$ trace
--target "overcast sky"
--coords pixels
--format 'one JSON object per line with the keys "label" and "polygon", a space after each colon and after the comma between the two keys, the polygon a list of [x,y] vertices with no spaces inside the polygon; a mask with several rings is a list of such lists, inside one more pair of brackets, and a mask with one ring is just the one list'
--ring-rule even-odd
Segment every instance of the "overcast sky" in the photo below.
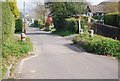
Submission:
{"label": "overcast sky", "polygon": [[[32,8],[34,8],[34,6],[36,6],[29,1],[33,1],[35,0],[17,0],[18,7],[21,12],[23,8],[23,2],[25,1],[26,3],[26,9],[28,10]],[[101,2],[106,1],[104,0],[86,0],[89,2],[93,5],[96,5],[100,3]],[[39,1],[43,2],[43,0],[36,0]],[[80,1],[82,0],[78,0],[76,1]],[[76,0],[74,0],[74,1],[75,1]]]}

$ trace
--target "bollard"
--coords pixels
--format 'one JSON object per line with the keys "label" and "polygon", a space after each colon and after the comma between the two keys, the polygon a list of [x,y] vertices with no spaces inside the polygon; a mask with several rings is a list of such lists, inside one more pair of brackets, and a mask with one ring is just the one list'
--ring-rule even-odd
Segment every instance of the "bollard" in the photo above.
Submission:
{"label": "bollard", "polygon": [[83,34],[83,29],[80,29],[79,34]]}
{"label": "bollard", "polygon": [[25,35],[27,32],[25,28],[24,33]]}
{"label": "bollard", "polygon": [[21,41],[25,41],[26,37],[25,33],[21,33]]}
{"label": "bollard", "polygon": [[25,35],[26,34],[26,30],[24,30]]}
{"label": "bollard", "polygon": [[94,31],[92,30],[89,31],[89,36],[92,37],[93,37],[94,33]]}

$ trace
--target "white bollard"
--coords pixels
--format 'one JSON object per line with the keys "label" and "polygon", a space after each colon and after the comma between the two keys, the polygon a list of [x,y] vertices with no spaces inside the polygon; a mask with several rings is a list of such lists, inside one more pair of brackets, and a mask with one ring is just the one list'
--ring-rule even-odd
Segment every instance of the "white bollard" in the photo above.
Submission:
{"label": "white bollard", "polygon": [[88,36],[93,37],[94,33],[93,29],[92,31],[91,29],[89,32],[90,35]]}
{"label": "white bollard", "polygon": [[25,41],[26,40],[26,36],[25,33],[21,33],[21,41]]}
{"label": "white bollard", "polygon": [[80,29],[79,34],[83,34],[83,29]]}

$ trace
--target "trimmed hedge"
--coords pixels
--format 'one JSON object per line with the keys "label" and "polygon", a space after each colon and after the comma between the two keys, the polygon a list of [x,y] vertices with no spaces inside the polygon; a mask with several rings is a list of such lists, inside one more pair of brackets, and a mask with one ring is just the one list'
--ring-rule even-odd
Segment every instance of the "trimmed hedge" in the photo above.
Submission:
{"label": "trimmed hedge", "polygon": [[64,17],[59,17],[61,18],[55,17],[53,17],[53,23],[56,30],[57,31],[66,31],[67,29],[66,25],[66,21]]}
{"label": "trimmed hedge", "polygon": [[[72,18],[68,18],[70,19],[66,19],[66,24],[67,30],[74,33],[78,33],[79,23],[78,24],[78,19]],[[87,25],[88,19],[87,17],[82,17],[81,24],[81,28],[85,31],[87,31],[87,28],[84,27]]]}
{"label": "trimmed hedge", "polygon": [[15,22],[15,32],[22,32],[22,28],[23,24],[22,23],[22,19],[17,19]]}
{"label": "trimmed hedge", "polygon": [[107,55],[118,56],[120,53],[120,41],[115,40],[110,38],[103,37],[103,36],[96,35],[95,34],[93,38],[90,38],[88,33],[84,33],[84,34],[76,36],[73,40],[73,43],[78,45],[84,48],[85,50],[86,48],[86,51],[99,54],[100,55]]}
{"label": "trimmed hedge", "polygon": [[92,18],[100,20],[103,16],[97,15],[93,15]]}
{"label": "trimmed hedge", "polygon": [[104,16],[104,23],[110,25],[118,27],[120,27],[120,14],[107,14],[105,15]]}
{"label": "trimmed hedge", "polygon": [[3,36],[5,34],[9,35],[10,33],[11,35],[14,34],[15,28],[15,18],[11,11],[10,7],[9,6],[6,2],[2,2],[2,28]]}
{"label": "trimmed hedge", "polygon": [[67,29],[66,32],[67,30],[73,33],[78,33],[78,22],[76,21],[66,21],[66,25]]}

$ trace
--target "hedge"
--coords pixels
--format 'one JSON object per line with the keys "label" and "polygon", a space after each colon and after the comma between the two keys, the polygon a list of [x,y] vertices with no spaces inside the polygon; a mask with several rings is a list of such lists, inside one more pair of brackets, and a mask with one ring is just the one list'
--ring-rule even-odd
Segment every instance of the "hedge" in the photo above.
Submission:
{"label": "hedge", "polygon": [[93,15],[92,18],[99,20],[104,16],[97,15]]}
{"label": "hedge", "polygon": [[94,53],[101,55],[107,55],[118,56],[119,53],[120,55],[120,41],[115,40],[110,38],[103,37],[103,36],[96,35],[95,34],[93,38],[90,38],[88,33],[84,33],[84,34],[76,36],[73,40],[74,44],[76,44],[84,48],[85,50],[86,48],[86,51]]}
{"label": "hedge", "polygon": [[22,28],[23,24],[22,23],[22,19],[17,19],[15,22],[15,32],[22,32]]}
{"label": "hedge", "polygon": [[69,31],[73,33],[78,33],[78,22],[76,21],[66,21],[66,25],[67,29],[66,31]]}
{"label": "hedge", "polygon": [[3,36],[5,34],[9,35],[10,34],[14,34],[15,28],[15,18],[11,11],[9,6],[6,2],[2,2],[2,28]]}
{"label": "hedge", "polygon": [[104,23],[110,25],[118,27],[120,27],[120,14],[107,14],[105,15],[104,16]]}
{"label": "hedge", "polygon": [[[78,19],[72,18],[68,18],[70,19],[66,19],[66,25],[64,26],[66,26],[68,31],[75,33],[78,33],[79,23],[78,24]],[[88,29],[84,27],[87,25],[88,19],[87,17],[82,17],[81,24],[81,28],[85,31]]]}
{"label": "hedge", "polygon": [[63,17],[59,18],[57,17],[53,17],[53,22],[54,26],[57,31],[66,31],[67,30],[65,18]]}

